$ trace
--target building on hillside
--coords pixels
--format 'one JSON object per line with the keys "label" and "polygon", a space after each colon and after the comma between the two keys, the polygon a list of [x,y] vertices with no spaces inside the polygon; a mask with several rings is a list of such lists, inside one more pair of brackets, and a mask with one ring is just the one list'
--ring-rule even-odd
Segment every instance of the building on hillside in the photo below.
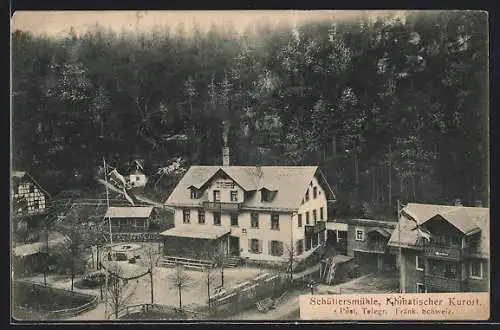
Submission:
{"label": "building on hillside", "polygon": [[131,172],[127,178],[128,183],[133,187],[143,187],[145,186],[147,182],[147,178],[145,174],[141,171],[137,169],[135,169],[135,170]]}
{"label": "building on hillside", "polygon": [[351,219],[348,224],[347,239],[347,255],[354,257],[364,270],[369,272],[374,271],[378,272],[395,270],[396,264],[396,255],[388,248],[388,242],[396,225],[396,222],[366,219]]}
{"label": "building on hillside", "polygon": [[296,261],[303,260],[326,241],[327,203],[335,201],[336,197],[318,166],[229,166],[229,151],[226,147],[223,153],[223,166],[191,166],[167,200],[166,205],[174,209],[174,227],[161,233],[164,238],[165,255],[171,256],[200,259],[210,258],[206,253],[220,247],[233,257],[254,262],[277,263],[289,260],[292,253]]}
{"label": "building on hillside", "polygon": [[12,171],[12,188],[11,192],[13,199],[13,210],[15,214],[25,214],[29,215],[41,213],[46,210],[46,201],[50,198],[50,194],[40,186],[37,182],[29,173],[22,171]]}
{"label": "building on hillside", "polygon": [[137,206],[135,207],[109,207],[105,215],[105,219],[109,219],[111,222],[111,228],[112,232],[125,232],[129,233],[138,232],[144,232],[149,230],[152,215],[153,211],[153,207]]}
{"label": "building on hillside", "polygon": [[402,292],[414,293],[429,292],[489,292],[489,264],[490,256],[489,209],[480,207],[449,206],[441,205],[417,204],[408,204],[400,213],[399,221],[389,241],[390,246],[396,248],[401,259],[400,263],[400,287]]}

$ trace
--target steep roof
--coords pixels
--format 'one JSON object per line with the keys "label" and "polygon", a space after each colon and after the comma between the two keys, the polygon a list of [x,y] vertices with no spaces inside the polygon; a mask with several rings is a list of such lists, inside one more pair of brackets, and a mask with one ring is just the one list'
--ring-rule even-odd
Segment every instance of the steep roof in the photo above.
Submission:
{"label": "steep roof", "polygon": [[12,182],[15,186],[17,184],[23,180],[27,179],[31,181],[32,183],[38,187],[40,191],[44,193],[47,197],[51,197],[50,193],[45,190],[28,172],[24,171],[21,171],[15,170],[13,171],[12,172]]}
{"label": "steep roof", "polygon": [[[217,172],[222,171],[237,183],[240,187],[246,191],[254,191],[262,189],[277,191],[275,198],[270,202],[261,202],[260,197],[256,195],[245,201],[245,207],[256,208],[282,209],[293,210],[298,208],[307,189],[310,182],[316,173],[320,173],[318,166],[191,166],[167,200],[165,204],[172,206],[200,206],[201,200],[191,200],[189,188],[194,187],[198,189],[202,188]],[[324,187],[329,195],[335,195],[329,186]]]}
{"label": "steep roof", "polygon": [[[420,225],[425,225],[426,222],[438,216],[442,217],[461,232],[466,235],[472,234],[480,231],[481,238],[478,249],[482,254],[489,254],[489,208],[440,205],[425,204],[409,203],[403,210],[408,216],[402,215],[389,241],[389,245],[395,246],[410,247],[417,245],[419,239],[417,230],[413,230],[416,226],[415,221]],[[415,222],[407,217],[414,218]]]}
{"label": "steep roof", "polygon": [[108,218],[148,218],[153,210],[153,207],[109,207],[106,213],[105,217]]}

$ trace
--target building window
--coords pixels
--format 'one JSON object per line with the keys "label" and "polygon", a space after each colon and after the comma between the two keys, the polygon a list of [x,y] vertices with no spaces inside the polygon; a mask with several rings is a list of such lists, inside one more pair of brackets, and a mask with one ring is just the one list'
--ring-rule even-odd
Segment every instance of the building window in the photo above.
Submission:
{"label": "building window", "polygon": [[29,193],[34,193],[34,187],[35,189],[34,185],[30,184],[29,187]]}
{"label": "building window", "polygon": [[310,225],[310,219],[309,212],[306,212],[306,225]]}
{"label": "building window", "polygon": [[269,254],[273,256],[282,256],[284,251],[283,250],[283,242],[279,241],[273,241],[275,240],[269,242]]}
{"label": "building window", "polygon": [[259,217],[258,213],[251,213],[251,228],[259,228]]}
{"label": "building window", "polygon": [[191,199],[195,199],[199,198],[199,194],[198,190],[194,189],[191,189]]}
{"label": "building window", "polygon": [[306,202],[309,201],[309,189],[307,189],[305,197],[305,200]]}
{"label": "building window", "polygon": [[221,225],[221,214],[218,212],[214,212],[213,215],[213,224],[216,225]]}
{"label": "building window", "polygon": [[315,208],[313,211],[313,220],[315,226],[317,222],[317,212]]}
{"label": "building window", "polygon": [[356,228],[355,231],[355,240],[360,241],[364,241],[364,229],[358,228]]}
{"label": "building window", "polygon": [[305,240],[301,239],[297,241],[297,255],[301,255],[303,253],[304,249],[304,241]]}
{"label": "building window", "polygon": [[237,202],[238,200],[238,191],[231,191],[230,194],[230,200],[233,202]]}
{"label": "building window", "polygon": [[220,200],[220,190],[214,190],[213,193],[213,198],[215,202],[219,202]]}
{"label": "building window", "polygon": [[425,285],[422,283],[416,283],[416,293],[426,293]]}
{"label": "building window", "polygon": [[240,225],[238,223],[238,214],[231,214],[231,226],[236,226]]}
{"label": "building window", "polygon": [[188,209],[184,209],[183,212],[183,223],[190,223],[190,210]]}
{"label": "building window", "polygon": [[317,187],[313,187],[313,198],[316,199],[317,198],[317,194],[318,190],[317,192]]}
{"label": "building window", "polygon": [[477,260],[471,260],[470,263],[470,277],[476,279],[482,279],[483,275],[483,265],[481,261],[476,259]]}
{"label": "building window", "polygon": [[298,227],[302,227],[302,214],[298,214]]}
{"label": "building window", "polygon": [[136,176],[136,181],[140,181],[140,177],[138,176]]}
{"label": "building window", "polygon": [[257,239],[249,239],[250,246],[249,247],[249,252],[253,253],[258,254],[262,253],[262,241]]}
{"label": "building window", "polygon": [[111,225],[114,226],[119,226],[119,222],[118,219],[111,219]]}
{"label": "building window", "polygon": [[424,269],[424,265],[423,260],[420,258],[421,257],[417,255],[415,261],[416,270],[423,271]]}
{"label": "building window", "polygon": [[272,214],[271,219],[271,229],[275,230],[279,230],[279,214]]}
{"label": "building window", "polygon": [[321,207],[320,210],[320,220],[323,221],[324,219],[324,207]]}
{"label": "building window", "polygon": [[204,209],[199,209],[198,212],[198,223],[201,224],[205,224],[205,213]]}

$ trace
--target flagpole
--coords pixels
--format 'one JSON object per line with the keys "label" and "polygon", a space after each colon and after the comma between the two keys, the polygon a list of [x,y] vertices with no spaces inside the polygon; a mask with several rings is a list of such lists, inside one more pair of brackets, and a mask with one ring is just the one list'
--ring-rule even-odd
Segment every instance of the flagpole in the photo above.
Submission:
{"label": "flagpole", "polygon": [[405,282],[404,284],[403,272],[404,270],[400,268],[404,266],[402,261],[401,232],[401,226],[400,217],[401,219],[400,212],[400,202],[398,198],[397,203],[397,210],[398,226],[397,224],[398,230],[398,253],[400,272],[400,293],[403,293]]}

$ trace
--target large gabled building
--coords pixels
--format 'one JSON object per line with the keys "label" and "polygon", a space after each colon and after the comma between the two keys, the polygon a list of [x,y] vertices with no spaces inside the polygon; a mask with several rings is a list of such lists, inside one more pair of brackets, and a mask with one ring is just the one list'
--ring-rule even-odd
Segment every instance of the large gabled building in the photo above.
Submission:
{"label": "large gabled building", "polygon": [[167,200],[166,205],[175,209],[174,228],[163,232],[165,255],[198,259],[206,259],[210,250],[221,249],[233,257],[260,262],[285,262],[292,252],[297,261],[306,257],[326,241],[327,203],[335,200],[336,196],[318,166],[230,166],[226,160],[223,166],[191,166]]}
{"label": "large gabled building", "polygon": [[401,210],[398,223],[391,236],[388,245],[396,250],[400,258],[399,266],[401,291],[409,293],[422,292],[456,292],[479,291],[487,292],[489,288],[489,264],[490,256],[489,209],[481,207],[471,207],[421,204],[411,203]]}

